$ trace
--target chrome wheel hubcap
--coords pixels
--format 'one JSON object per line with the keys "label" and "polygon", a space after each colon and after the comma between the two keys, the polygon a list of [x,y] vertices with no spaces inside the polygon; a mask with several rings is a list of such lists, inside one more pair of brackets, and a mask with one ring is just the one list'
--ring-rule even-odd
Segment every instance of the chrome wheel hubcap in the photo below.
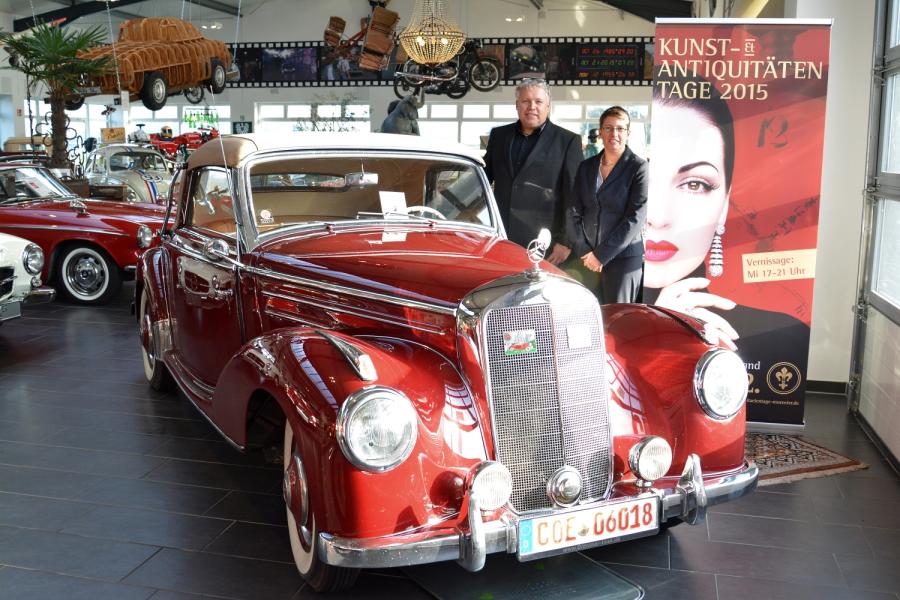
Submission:
{"label": "chrome wheel hubcap", "polygon": [[95,294],[104,284],[106,280],[106,274],[103,266],[94,257],[86,255],[82,255],[73,259],[66,273],[66,278],[69,288],[78,294],[87,296]]}

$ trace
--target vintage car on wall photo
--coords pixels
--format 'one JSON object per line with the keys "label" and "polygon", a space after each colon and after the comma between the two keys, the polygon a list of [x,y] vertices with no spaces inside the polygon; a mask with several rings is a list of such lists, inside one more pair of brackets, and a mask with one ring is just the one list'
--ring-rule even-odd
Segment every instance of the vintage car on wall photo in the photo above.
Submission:
{"label": "vintage car on wall photo", "polygon": [[26,237],[40,247],[44,256],[42,277],[53,284],[58,293],[75,303],[100,304],[108,302],[121,288],[122,280],[133,278],[138,258],[154,241],[165,217],[165,208],[160,206],[78,198],[46,168],[32,164],[0,164],[0,232]]}
{"label": "vintage car on wall photo", "polygon": [[302,134],[273,137],[227,136],[197,149],[173,180],[173,208],[156,245],[141,256],[135,287],[135,306],[146,378],[154,390],[178,388],[234,447],[280,458],[289,539],[299,573],[318,591],[352,586],[359,570],[455,560],[470,571],[480,570],[491,553],[511,553],[524,561],[654,534],[673,524],[702,522],[709,506],[739,497],[755,487],[759,471],[744,455],[747,374],[742,361],[695,318],[643,304],[600,306],[588,290],[542,259],[548,241],[542,237],[527,250],[506,240],[479,155],[466,147],[431,143],[415,136]]}
{"label": "vintage car on wall photo", "polygon": [[91,185],[125,185],[125,201],[153,204],[165,204],[171,175],[168,162],[155,148],[133,144],[112,144],[98,148],[86,156],[84,174]]}
{"label": "vintage car on wall photo", "polygon": [[23,238],[0,233],[0,325],[4,322],[21,316],[21,308],[23,304],[29,304],[52,301],[56,292],[48,286],[43,286],[40,275],[44,265],[44,254],[40,247]]}

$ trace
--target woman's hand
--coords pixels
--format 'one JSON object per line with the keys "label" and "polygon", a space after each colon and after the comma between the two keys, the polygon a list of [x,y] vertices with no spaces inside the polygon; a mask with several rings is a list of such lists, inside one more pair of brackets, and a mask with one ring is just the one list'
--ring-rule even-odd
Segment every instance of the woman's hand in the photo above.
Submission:
{"label": "woman's hand", "polygon": [[581,258],[585,267],[589,270],[598,273],[602,272],[602,265],[596,257],[592,252],[588,252],[588,253],[582,256]]}
{"label": "woman's hand", "polygon": [[710,283],[709,279],[697,277],[684,279],[671,284],[662,289],[655,303],[657,305],[684,313],[705,322],[719,332],[721,338],[730,349],[737,350],[734,341],[740,337],[735,329],[722,317],[707,309],[713,307],[723,310],[732,310],[737,304],[726,298],[706,292],[696,291],[706,289]]}

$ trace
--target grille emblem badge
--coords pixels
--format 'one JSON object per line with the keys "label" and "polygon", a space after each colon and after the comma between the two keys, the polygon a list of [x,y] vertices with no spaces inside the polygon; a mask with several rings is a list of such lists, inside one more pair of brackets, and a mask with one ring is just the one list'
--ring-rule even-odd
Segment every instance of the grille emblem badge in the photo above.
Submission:
{"label": "grille emblem badge", "polygon": [[568,507],[573,505],[577,502],[582,490],[582,479],[580,473],[573,467],[566,465],[557,470],[549,479],[547,483],[547,493],[550,500],[555,504],[562,507]]}

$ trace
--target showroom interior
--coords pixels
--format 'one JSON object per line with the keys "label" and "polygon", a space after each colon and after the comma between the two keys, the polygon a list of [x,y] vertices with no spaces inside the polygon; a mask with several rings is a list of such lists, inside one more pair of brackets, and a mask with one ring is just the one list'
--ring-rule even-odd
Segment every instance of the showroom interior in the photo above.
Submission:
{"label": "showroom interior", "polygon": [[[495,44],[652,44],[658,30],[653,18],[758,19],[762,25],[790,19],[830,24],[827,94],[822,122],[821,177],[803,414],[800,423],[754,422],[747,429],[764,434],[797,436],[852,460],[856,467],[824,477],[801,477],[760,487],[745,496],[712,507],[699,524],[664,527],[655,535],[523,563],[510,554],[488,554],[484,569],[470,573],[452,560],[428,564],[363,567],[353,588],[329,595],[342,598],[623,598],[900,600],[900,369],[900,33],[900,0],[618,0],[447,0],[442,3],[467,38]],[[287,530],[281,468],[261,453],[243,453],[179,391],[150,390],[135,313],[142,313],[135,282],[127,281],[103,305],[81,306],[58,292],[55,301],[23,306],[21,318],[0,323],[0,598],[287,599],[322,597],[298,573]],[[359,70],[328,72],[320,65],[308,80],[291,75],[272,81],[253,65],[237,63],[241,77],[195,104],[176,93],[154,112],[134,96],[93,95],[69,115],[70,149],[113,128],[157,134],[170,127],[174,136],[215,127],[221,135],[250,132],[274,139],[287,132],[337,131],[347,139],[379,130],[397,96],[392,77]],[[0,32],[19,31],[25,21],[55,19],[59,10],[85,10],[62,30],[98,29],[109,40],[125,20],[148,17],[177,17],[250,60],[270,52],[323,47],[323,32],[335,14],[346,22],[344,37],[352,36],[374,6],[367,0],[0,0]],[[630,116],[629,145],[637,155],[653,157],[651,80],[642,73],[629,79],[581,81],[570,76],[552,80],[550,121],[580,135],[584,145],[606,107],[622,105]],[[489,92],[470,88],[459,98],[426,91],[417,112],[419,137],[437,146],[459,144],[482,156],[490,129],[516,121],[515,80],[503,77]],[[0,140],[29,137],[49,109],[42,97],[31,98],[21,71],[0,69]],[[423,0],[390,0],[387,7],[399,15],[398,34]],[[761,179],[767,191],[786,183]],[[336,487],[335,498],[352,491]]]}

